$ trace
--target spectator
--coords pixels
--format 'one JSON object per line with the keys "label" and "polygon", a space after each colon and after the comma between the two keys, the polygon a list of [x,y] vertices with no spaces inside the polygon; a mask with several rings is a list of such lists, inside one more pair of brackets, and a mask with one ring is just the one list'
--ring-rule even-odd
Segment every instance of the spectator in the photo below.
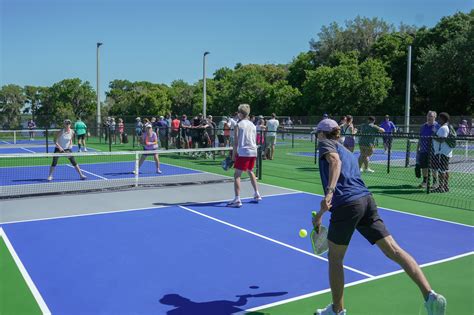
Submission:
{"label": "spectator", "polygon": [[76,122],[74,126],[75,134],[77,135],[78,147],[78,151],[81,152],[81,146],[83,146],[84,150],[84,152],[87,152],[85,137],[87,132],[87,128],[86,124],[82,121],[80,117],[79,117]]}
{"label": "spectator", "polygon": [[171,122],[171,126],[170,130],[171,130],[170,134],[171,144],[175,146],[176,148],[180,148],[180,144],[176,140],[179,133],[180,123],[180,121],[176,115],[175,116],[174,114],[173,119]]}
{"label": "spectator", "polygon": [[237,112],[235,112],[233,117],[229,118],[229,122],[228,122],[230,130],[230,136],[229,143],[230,141],[230,146],[233,146],[234,142],[234,128],[239,120],[239,117]]}
{"label": "spectator", "polygon": [[162,148],[167,148],[167,140],[168,126],[164,116],[160,116],[159,118],[160,119],[156,121],[155,126],[157,127],[155,127],[158,133],[158,137]]}
{"label": "spectator", "polygon": [[30,141],[33,141],[34,139],[35,134],[34,131],[36,128],[36,124],[33,119],[30,119],[27,124],[27,128],[29,129],[29,133]]}
{"label": "spectator", "polygon": [[123,138],[124,130],[125,124],[124,126],[123,120],[122,118],[118,118],[117,130],[118,130],[120,144],[124,143],[123,142]]}
{"label": "spectator", "polygon": [[234,188],[235,198],[226,205],[230,207],[241,207],[242,203],[240,197],[240,185],[242,172],[247,172],[250,178],[251,183],[254,190],[254,200],[258,202],[262,200],[258,190],[257,181],[256,177],[253,171],[257,155],[256,134],[256,127],[248,118],[250,111],[250,106],[247,104],[243,104],[238,107],[238,116],[239,120],[234,129],[234,139],[232,159],[235,163],[234,166],[235,170],[234,177]]}
{"label": "spectator", "polygon": [[384,129],[379,127],[380,126],[375,125],[375,116],[368,116],[367,123],[362,125],[360,129],[361,134],[359,138],[359,145],[360,149],[359,164],[360,171],[363,172],[363,171],[372,173],[375,171],[369,168],[369,161],[371,156],[372,156],[375,144],[376,133],[380,133],[384,132]]}
{"label": "spectator", "polygon": [[225,136],[224,137],[225,131],[225,125],[227,122],[227,118],[226,116],[222,116],[221,120],[218,125],[217,128],[216,132],[219,144],[219,147],[224,147],[228,144],[227,143]]}
{"label": "spectator", "polygon": [[342,143],[350,152],[354,152],[355,143],[354,136],[357,132],[357,129],[354,127],[353,122],[353,117],[350,115],[345,115],[346,119],[345,123],[341,126],[341,134],[343,139]]}
{"label": "spectator", "polygon": [[396,128],[395,124],[391,121],[389,115],[385,115],[384,122],[379,126],[385,130],[383,137],[384,151],[386,155],[388,151],[392,144],[393,139],[392,135],[396,132]]}
{"label": "spectator", "polygon": [[[342,127],[346,122],[347,121],[347,117],[346,116],[342,116],[340,119],[339,124],[340,127],[342,128]],[[344,141],[340,142],[343,143],[343,142]]]}
{"label": "spectator", "polygon": [[260,115],[259,115],[256,123],[257,141],[257,145],[263,145],[264,141],[264,132],[266,128],[265,125],[265,121],[264,116]]}
{"label": "spectator", "polygon": [[143,124],[140,117],[138,117],[136,118],[135,129],[135,134],[137,142],[137,143],[141,143],[141,137],[143,133]]}
{"label": "spectator", "polygon": [[435,134],[439,127],[438,123],[436,121],[437,113],[434,111],[428,111],[425,122],[420,129],[420,138],[418,142],[417,153],[417,161],[420,167],[422,172],[423,180],[419,187],[420,188],[426,188],[427,184],[428,176],[428,169],[430,166],[430,161],[432,153],[432,149],[430,144],[431,140],[431,137]]}
{"label": "spectator", "polygon": [[191,124],[189,120],[187,119],[187,115],[183,114],[181,118],[180,124],[181,132],[181,136],[184,146],[184,148],[188,148],[190,147],[189,143],[190,139],[190,130]]}
{"label": "spectator", "polygon": [[228,117],[228,119],[226,116],[226,121],[224,125],[224,136],[226,145],[225,145],[226,147],[230,145],[230,119],[232,118]]}
{"label": "spectator", "polygon": [[439,114],[439,124],[440,126],[436,133],[436,137],[433,138],[433,149],[434,157],[432,162],[433,176],[433,181],[438,174],[439,184],[437,187],[434,183],[433,185],[432,192],[442,193],[449,192],[448,182],[449,180],[449,160],[452,156],[453,148],[447,143],[447,139],[450,134],[450,129],[453,129],[449,125],[450,116],[447,112],[443,112]]}
{"label": "spectator", "polygon": [[265,140],[268,159],[273,160],[274,158],[275,147],[276,143],[277,131],[279,126],[279,122],[276,118],[276,114],[272,113],[271,117],[272,118],[267,121],[266,134]]}
{"label": "spectator", "polygon": [[110,120],[110,125],[109,125],[111,141],[114,141],[112,142],[116,143],[116,125],[115,118],[112,117]]}
{"label": "spectator", "polygon": [[458,127],[457,131],[457,135],[460,136],[464,136],[469,135],[469,127],[467,121],[468,120],[462,120]]}
{"label": "spectator", "polygon": [[207,118],[207,126],[206,131],[209,137],[210,145],[211,147],[215,147],[216,137],[216,124],[213,120],[213,116],[212,115],[208,115]]}
{"label": "spectator", "polygon": [[104,121],[102,125],[103,127],[105,138],[106,143],[110,135],[110,126],[111,118],[109,117],[107,117]]}

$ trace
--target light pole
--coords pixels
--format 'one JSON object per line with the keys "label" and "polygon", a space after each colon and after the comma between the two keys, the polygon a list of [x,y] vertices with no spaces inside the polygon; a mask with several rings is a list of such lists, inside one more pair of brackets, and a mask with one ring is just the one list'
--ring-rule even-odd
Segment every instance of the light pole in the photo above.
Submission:
{"label": "light pole", "polygon": [[207,117],[206,112],[206,101],[207,103],[206,94],[206,56],[211,53],[206,51],[203,55],[203,115],[205,119]]}
{"label": "light pole", "polygon": [[405,132],[408,133],[410,132],[410,103],[411,81],[411,65],[412,53],[412,49],[411,45],[409,46],[408,46],[407,67],[406,89],[405,106]]}
{"label": "light pole", "polygon": [[100,100],[99,83],[100,79],[99,72],[99,49],[102,44],[103,46],[103,43],[99,42],[97,42],[96,47],[96,78],[97,84],[96,88],[97,94],[97,136],[100,136],[101,118],[101,111]]}

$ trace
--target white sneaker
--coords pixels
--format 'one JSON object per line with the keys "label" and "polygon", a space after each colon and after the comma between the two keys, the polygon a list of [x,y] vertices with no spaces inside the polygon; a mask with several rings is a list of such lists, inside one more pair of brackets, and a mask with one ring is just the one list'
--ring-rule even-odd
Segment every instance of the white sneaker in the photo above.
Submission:
{"label": "white sneaker", "polygon": [[257,202],[262,201],[262,197],[259,195],[261,194],[255,193],[253,199],[255,199],[253,200]]}
{"label": "white sneaker", "polygon": [[162,174],[162,171],[159,169],[157,169],[156,172],[158,174]]}
{"label": "white sneaker", "polygon": [[53,179],[53,177],[52,176],[48,176],[47,180],[50,181],[54,180]]}
{"label": "white sneaker", "polygon": [[424,304],[427,311],[428,315],[444,315],[446,312],[446,308],[447,302],[444,296],[438,294],[433,291],[431,291],[429,295],[428,299]]}
{"label": "white sneaker", "polygon": [[346,311],[345,309],[340,312],[337,313],[333,311],[333,309],[332,304],[330,304],[324,309],[317,309],[315,313],[315,315],[346,315]]}
{"label": "white sneaker", "polygon": [[83,175],[81,175],[80,178],[80,180],[83,180],[87,179],[87,176]]}
{"label": "white sneaker", "polygon": [[235,199],[227,203],[227,207],[239,208],[242,207],[242,203],[240,199]]}
{"label": "white sneaker", "polygon": [[369,168],[368,167],[365,171],[370,173],[374,173],[375,171]]}
{"label": "white sneaker", "polygon": [[84,152],[88,152],[87,148],[84,148]]}

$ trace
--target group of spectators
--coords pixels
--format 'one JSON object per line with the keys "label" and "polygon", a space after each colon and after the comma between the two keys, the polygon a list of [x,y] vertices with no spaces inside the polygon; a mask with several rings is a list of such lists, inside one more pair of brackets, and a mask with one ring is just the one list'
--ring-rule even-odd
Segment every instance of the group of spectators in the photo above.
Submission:
{"label": "group of spectators", "polygon": [[[429,171],[431,170],[433,181],[430,192],[441,193],[449,192],[449,162],[456,144],[455,138],[461,136],[468,136],[473,133],[474,128],[470,130],[467,120],[461,120],[456,131],[450,121],[450,115],[445,112],[438,114],[434,111],[428,111],[426,118],[426,122],[420,127],[416,160],[417,168],[421,168],[421,173],[423,180],[419,187],[426,188],[428,184]],[[360,150],[360,154],[358,159],[360,172],[374,172],[369,166],[370,157],[373,155],[379,134],[382,136],[385,154],[391,149],[394,134],[398,129],[387,114],[384,118],[384,121],[379,125],[375,124],[376,120],[374,116],[367,117],[367,122],[356,128],[353,123],[353,118],[350,114],[341,118],[339,124],[341,132],[341,136],[339,140],[349,152],[354,152],[355,144],[355,137],[357,134]],[[322,120],[330,118],[325,113]]]}

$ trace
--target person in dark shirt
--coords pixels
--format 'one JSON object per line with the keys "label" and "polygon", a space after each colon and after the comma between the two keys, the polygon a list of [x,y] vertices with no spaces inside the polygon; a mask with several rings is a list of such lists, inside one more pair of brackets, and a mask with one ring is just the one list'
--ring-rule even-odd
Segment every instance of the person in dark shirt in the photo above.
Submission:
{"label": "person in dark shirt", "polygon": [[344,280],[343,260],[353,234],[356,229],[372,244],[376,244],[386,256],[401,266],[418,286],[425,300],[425,306],[430,314],[444,314],[446,303],[446,299],[432,290],[430,285],[416,261],[398,245],[387,229],[377,210],[377,206],[374,199],[362,179],[357,158],[339,142],[340,132],[340,127],[337,122],[331,119],[325,119],[318,124],[317,129],[320,177],[324,188],[325,195],[321,203],[321,209],[313,219],[313,224],[317,231],[321,225],[323,215],[329,210],[331,214],[328,236],[329,250],[329,275],[333,302],[324,309],[317,310],[315,314],[345,314],[343,298]]}

